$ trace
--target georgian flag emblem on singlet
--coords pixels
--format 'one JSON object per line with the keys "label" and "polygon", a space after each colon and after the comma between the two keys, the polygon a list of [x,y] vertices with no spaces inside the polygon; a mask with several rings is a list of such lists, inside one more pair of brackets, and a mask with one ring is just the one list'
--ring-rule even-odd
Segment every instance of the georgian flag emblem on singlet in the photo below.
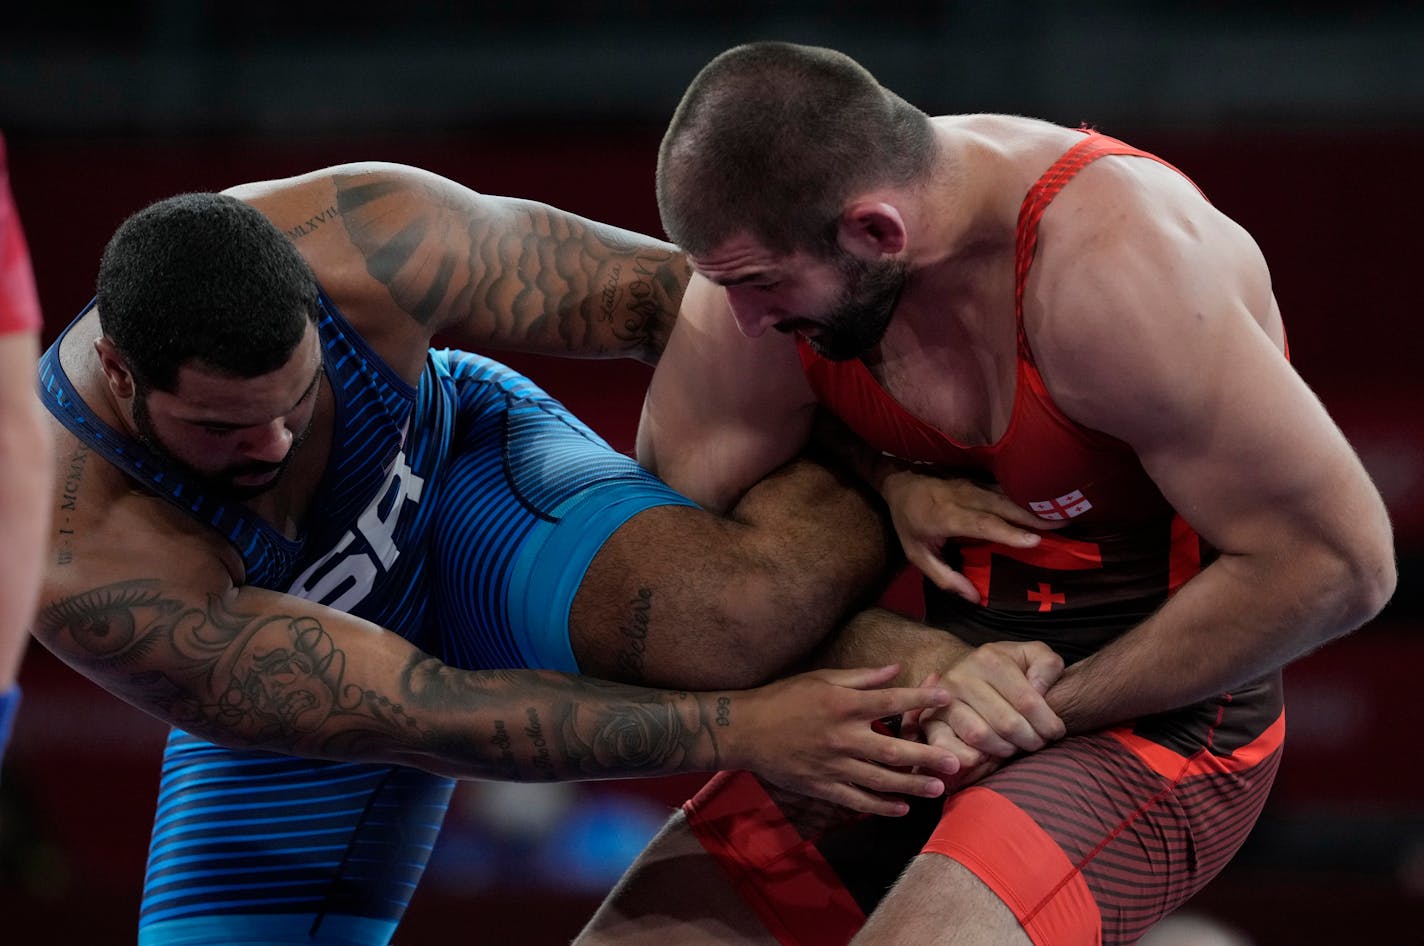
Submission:
{"label": "georgian flag emblem on singlet", "polygon": [[1091,503],[1080,490],[1075,490],[1051,500],[1029,502],[1030,509],[1042,519],[1059,521],[1074,518],[1094,508]]}

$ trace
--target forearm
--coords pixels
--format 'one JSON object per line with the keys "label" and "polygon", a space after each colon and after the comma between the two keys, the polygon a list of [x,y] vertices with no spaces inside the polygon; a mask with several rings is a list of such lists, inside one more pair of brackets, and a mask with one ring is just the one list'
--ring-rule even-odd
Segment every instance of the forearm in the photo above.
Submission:
{"label": "forearm", "polygon": [[36,620],[40,639],[82,673],[133,704],[171,724],[222,745],[339,760],[407,764],[452,777],[515,780],[593,779],[712,770],[742,761],[722,744],[735,738],[741,693],[691,694],[637,689],[543,671],[458,671],[416,650],[401,638],[366,623],[288,596],[252,589],[201,601],[174,592],[155,579],[114,583],[51,602]]}
{"label": "forearm", "polygon": [[1273,671],[1370,619],[1384,601],[1367,589],[1379,586],[1380,575],[1365,575],[1344,556],[1285,543],[1286,552],[1274,558],[1225,555],[1187,582],[1157,613],[1097,653],[1069,667],[1046,697],[1072,733],[1090,731],[1148,714],[1172,710],[1220,694]]}
{"label": "forearm", "polygon": [[737,766],[718,739],[718,712],[724,728],[732,727],[733,709],[743,696],[735,691],[709,694],[651,690],[544,671],[461,671],[423,655],[413,655],[400,677],[397,692],[410,729],[393,740],[383,735],[375,747],[386,759],[455,777],[520,781],[557,781],[659,776]]}
{"label": "forearm", "polygon": [[899,664],[901,669],[897,682],[903,685],[917,685],[932,673],[941,673],[974,649],[949,632],[882,608],[870,608],[853,616],[827,640],[814,657],[815,666],[839,668]]}

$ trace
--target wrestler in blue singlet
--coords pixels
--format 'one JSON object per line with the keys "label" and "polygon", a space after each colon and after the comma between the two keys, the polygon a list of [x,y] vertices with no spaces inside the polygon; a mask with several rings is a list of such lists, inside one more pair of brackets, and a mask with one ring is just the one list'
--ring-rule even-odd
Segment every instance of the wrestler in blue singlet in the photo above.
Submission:
{"label": "wrestler in blue singlet", "polygon": [[[134,479],[226,536],[243,557],[249,584],[288,592],[373,621],[460,669],[531,667],[578,672],[566,630],[569,609],[587,566],[611,533],[641,510],[660,505],[693,505],[608,445],[528,379],[489,359],[459,351],[431,351],[416,390],[379,360],[323,294],[319,324],[326,373],[335,398],[336,428],[326,471],[301,538],[290,541],[244,507],[204,493],[183,471],[98,420],[79,399],[59,364],[57,340],[40,362],[41,398],[67,428]],[[139,946],[250,946],[284,943],[387,944],[426,865],[453,787],[450,779],[399,766],[331,762],[220,748],[175,729],[168,739],[141,912]],[[312,652],[297,673],[319,673],[325,654]]]}

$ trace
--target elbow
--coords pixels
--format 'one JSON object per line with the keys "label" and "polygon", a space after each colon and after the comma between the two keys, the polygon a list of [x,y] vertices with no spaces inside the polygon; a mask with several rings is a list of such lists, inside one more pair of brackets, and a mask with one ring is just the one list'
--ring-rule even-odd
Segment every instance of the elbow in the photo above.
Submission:
{"label": "elbow", "polygon": [[1397,587],[1398,573],[1392,542],[1385,542],[1384,547],[1357,567],[1357,576],[1354,582],[1356,591],[1354,604],[1356,608],[1357,626],[1374,618],[1382,611],[1391,599]]}
{"label": "elbow", "polygon": [[1330,610],[1337,615],[1331,637],[1347,633],[1371,621],[1381,613],[1392,597],[1397,587],[1398,575],[1392,539],[1387,531],[1383,537],[1354,550],[1337,556],[1333,579],[1329,583],[1334,606]]}

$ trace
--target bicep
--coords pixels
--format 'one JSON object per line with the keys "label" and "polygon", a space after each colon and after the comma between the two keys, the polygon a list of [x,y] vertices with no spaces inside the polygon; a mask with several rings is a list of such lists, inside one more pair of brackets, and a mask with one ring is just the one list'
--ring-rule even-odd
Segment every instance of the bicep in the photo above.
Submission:
{"label": "bicep", "polygon": [[452,192],[443,211],[453,225],[440,247],[454,256],[448,261],[465,283],[440,318],[441,331],[459,345],[591,357],[631,357],[655,364],[666,343],[691,272],[682,253],[671,244],[625,229],[594,221],[533,200]]}
{"label": "bicep", "polygon": [[[1158,253],[1151,239],[1139,240],[1135,254],[1122,259],[1077,298],[1091,298],[1092,316],[1080,310],[1060,328],[1078,328],[1076,359],[1051,358],[1064,397],[1060,404],[1075,420],[1128,442],[1171,505],[1205,538],[1224,553],[1274,557],[1286,543],[1323,548],[1356,548],[1380,527],[1378,495],[1344,436],[1281,352],[1279,323],[1264,264],[1252,245],[1244,248],[1227,236],[1211,245],[1192,247],[1170,242]],[[1106,271],[1089,261],[1079,272]]]}
{"label": "bicep", "polygon": [[639,461],[684,494],[716,510],[727,510],[758,480],[798,454],[807,442],[814,417],[814,398],[802,373],[792,339],[774,333],[751,339],[738,333],[721,289],[697,277],[689,288],[679,319],[649,386],[638,433]]}
{"label": "bicep", "polygon": [[1216,350],[1221,360],[1182,383],[1175,412],[1169,410],[1159,430],[1137,432],[1132,439],[1144,466],[1169,501],[1212,544],[1227,554],[1276,554],[1287,544],[1348,542],[1354,534],[1377,525],[1375,491],[1353,450],[1310,390],[1266,340],[1243,339],[1234,346]]}

